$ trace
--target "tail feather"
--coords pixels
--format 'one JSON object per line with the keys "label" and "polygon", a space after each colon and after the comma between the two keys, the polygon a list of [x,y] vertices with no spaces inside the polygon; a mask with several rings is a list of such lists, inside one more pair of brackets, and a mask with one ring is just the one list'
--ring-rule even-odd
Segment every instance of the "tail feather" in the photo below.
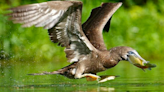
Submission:
{"label": "tail feather", "polygon": [[55,71],[51,72],[47,72],[39,73],[27,74],[30,75],[51,75],[56,74],[60,74],[60,72],[58,71]]}
{"label": "tail feather", "polygon": [[63,68],[56,71],[50,72],[37,73],[29,74],[27,75],[48,75],[57,74],[62,75],[71,79],[72,79],[76,78],[74,77],[75,73],[71,73],[75,71],[73,70],[76,70],[77,62],[75,62]]}

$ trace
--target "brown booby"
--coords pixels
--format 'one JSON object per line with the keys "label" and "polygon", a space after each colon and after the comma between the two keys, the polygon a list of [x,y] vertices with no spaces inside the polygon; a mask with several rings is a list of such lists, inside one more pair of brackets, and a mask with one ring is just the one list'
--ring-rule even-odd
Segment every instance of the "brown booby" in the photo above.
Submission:
{"label": "brown booby", "polygon": [[76,1],[50,1],[46,2],[26,5],[8,9],[12,11],[9,15],[11,20],[15,23],[21,23],[23,27],[30,27],[34,25],[36,27],[43,27],[48,30],[50,38],[52,42],[57,43],[61,46],[65,48],[66,57],[71,64],[57,71],[52,72],[36,73],[31,75],[59,74],[62,75],[72,79],[77,79],[85,77],[90,81],[97,80],[100,82],[103,82],[115,78],[115,76],[99,76],[95,74],[113,67],[123,60],[128,61],[139,68],[143,69],[155,67],[155,65],[151,64],[147,61],[142,58],[138,53],[138,52],[130,47],[122,46],[111,48],[109,51],[105,46],[102,33],[103,29],[108,32],[109,28],[110,22],[112,14],[123,4],[121,2],[117,3],[102,3],[102,5],[98,7],[93,9],[89,18],[85,23],[81,24],[82,2]]}

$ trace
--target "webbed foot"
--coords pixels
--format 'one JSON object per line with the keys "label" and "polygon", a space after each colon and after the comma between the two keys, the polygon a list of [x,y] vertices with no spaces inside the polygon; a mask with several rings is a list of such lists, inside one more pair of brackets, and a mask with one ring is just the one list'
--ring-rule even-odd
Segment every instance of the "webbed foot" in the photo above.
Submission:
{"label": "webbed foot", "polygon": [[107,82],[105,81],[113,80],[117,77],[119,76],[114,76],[104,75],[99,77],[101,78],[98,82],[98,83]]}
{"label": "webbed foot", "polygon": [[86,74],[86,76],[85,76],[87,81],[97,81],[95,80],[99,81],[100,78],[101,77],[93,74]]}
{"label": "webbed foot", "polygon": [[85,77],[87,81],[96,81],[97,79],[98,83],[106,82],[106,81],[115,79],[115,78],[119,76],[114,76],[106,75],[100,76],[93,74],[84,74],[77,77],[80,78],[84,78]]}

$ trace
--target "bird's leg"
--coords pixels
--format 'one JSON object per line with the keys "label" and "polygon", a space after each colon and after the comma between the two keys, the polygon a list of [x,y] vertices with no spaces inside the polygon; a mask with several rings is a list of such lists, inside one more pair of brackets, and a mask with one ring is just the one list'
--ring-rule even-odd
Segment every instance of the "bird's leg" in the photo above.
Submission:
{"label": "bird's leg", "polygon": [[84,73],[85,69],[85,66],[83,64],[79,64],[79,65],[76,70],[75,72],[75,76],[73,77],[78,79],[86,77],[87,81],[93,81],[97,80],[99,82],[97,83],[105,82],[109,80],[112,80],[116,78],[118,76],[108,76],[110,75],[99,76],[94,74],[88,73]]}
{"label": "bird's leg", "polygon": [[87,81],[93,81],[97,80],[97,82],[100,77],[94,74],[86,73],[84,73],[85,69],[85,65],[84,67],[83,64],[80,64],[77,69],[75,74],[75,78],[79,78],[77,79],[86,77]]}

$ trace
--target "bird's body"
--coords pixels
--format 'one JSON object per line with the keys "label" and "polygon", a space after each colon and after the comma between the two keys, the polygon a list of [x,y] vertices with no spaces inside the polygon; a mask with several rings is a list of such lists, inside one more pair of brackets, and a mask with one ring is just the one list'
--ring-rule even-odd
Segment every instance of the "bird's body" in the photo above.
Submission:
{"label": "bird's body", "polygon": [[[33,75],[56,74],[58,74],[66,76],[66,77],[74,79],[79,78],[88,77],[92,80],[100,78],[100,77],[95,74],[97,73],[113,67],[119,63],[119,61],[125,60],[130,62],[140,68],[146,64],[148,64],[149,63],[142,58],[141,58],[139,54],[133,49],[129,47],[123,46],[111,48],[112,49],[108,50],[107,49],[104,42],[102,34],[103,29],[108,32],[110,25],[110,21],[113,14],[121,5],[123,3],[104,3],[99,7],[93,9],[90,16],[86,22],[82,24],[81,23],[82,2],[72,1],[48,1],[50,2],[46,2],[35,4],[26,5],[14,8],[8,9],[13,11],[11,12],[14,12],[8,15],[11,16],[11,20],[12,20],[16,23],[22,23],[24,28],[25,27],[29,27],[34,25],[37,27],[43,27],[48,30],[50,37],[51,41],[55,43],[57,43],[61,46],[66,48],[65,49],[66,56],[68,60],[71,64],[57,71],[32,74]],[[151,67],[147,67],[149,68],[153,67],[152,65]]]}
{"label": "bird's body", "polygon": [[[60,74],[72,79],[78,77],[78,75],[87,74],[95,74],[99,72],[104,71],[107,69],[111,68],[118,64],[121,59],[122,61],[122,58],[118,59],[116,59],[110,55],[109,51],[99,51],[101,52],[94,53],[94,51],[91,55],[87,55],[89,56],[83,58],[77,62],[72,63],[69,65],[57,71],[51,72],[37,73],[32,75],[37,75],[52,74]],[[112,50],[114,49],[116,48],[114,48],[112,49],[111,48],[111,53],[113,53]],[[115,47],[118,48],[125,48],[123,47]],[[74,76],[77,75],[76,77]]]}
{"label": "bird's body", "polygon": [[[64,72],[65,70],[69,70],[69,74],[70,73],[69,75],[74,75],[77,73],[82,75],[83,74],[89,73],[90,74],[95,74],[102,71],[106,71],[105,70],[113,67],[119,63],[119,61],[123,60],[123,58],[120,58],[112,57],[115,53],[115,51],[119,49],[127,48],[129,47],[125,47],[121,46],[122,47],[117,47],[110,49],[112,50],[106,51],[101,51],[97,53],[93,53],[89,56],[84,59],[79,61],[79,62],[74,63],[68,66],[63,68],[62,70],[62,73],[64,68]],[[63,75],[67,76],[68,74],[64,74],[63,72]],[[71,69],[66,69],[69,68],[70,68],[71,66]],[[122,54],[124,53],[120,53],[120,55]],[[59,72],[61,71],[60,69]],[[72,72],[75,71],[77,72]],[[119,57],[118,55],[117,57]],[[66,72],[68,73],[68,71]]]}

